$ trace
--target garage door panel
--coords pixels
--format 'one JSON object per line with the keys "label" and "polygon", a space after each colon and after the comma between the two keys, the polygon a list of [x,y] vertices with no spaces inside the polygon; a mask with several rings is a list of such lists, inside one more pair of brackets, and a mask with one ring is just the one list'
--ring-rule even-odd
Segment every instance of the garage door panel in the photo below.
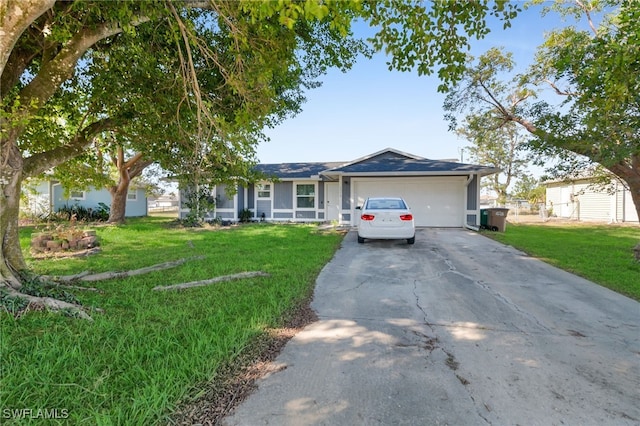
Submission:
{"label": "garage door panel", "polygon": [[354,199],[360,207],[367,197],[381,196],[402,196],[410,206],[415,218],[416,226],[449,227],[459,227],[463,225],[465,191],[464,191],[466,179],[462,177],[455,177],[451,178],[402,178],[352,179],[354,187]]}

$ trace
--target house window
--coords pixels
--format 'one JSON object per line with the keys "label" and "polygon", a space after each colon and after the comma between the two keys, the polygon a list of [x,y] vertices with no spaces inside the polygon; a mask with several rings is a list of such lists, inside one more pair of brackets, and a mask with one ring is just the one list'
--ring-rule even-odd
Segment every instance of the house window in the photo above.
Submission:
{"label": "house window", "polygon": [[85,198],[85,192],[83,191],[73,190],[68,194],[70,194],[69,197],[70,199],[79,200],[84,200]]}
{"label": "house window", "polygon": [[257,190],[258,198],[270,198],[271,194],[271,185],[269,184],[258,184],[257,186]]}
{"label": "house window", "polygon": [[296,206],[299,208],[315,208],[315,184],[296,184],[296,196],[297,202]]}
{"label": "house window", "polygon": [[137,189],[130,189],[132,188],[128,189],[127,198],[127,200],[131,200],[133,201],[137,200]]}

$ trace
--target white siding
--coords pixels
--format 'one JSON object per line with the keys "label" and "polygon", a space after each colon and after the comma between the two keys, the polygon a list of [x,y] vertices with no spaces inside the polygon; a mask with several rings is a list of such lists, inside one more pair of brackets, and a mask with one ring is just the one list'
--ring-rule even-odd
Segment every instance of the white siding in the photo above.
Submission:
{"label": "white siding", "polygon": [[578,219],[588,221],[609,221],[612,219],[611,210],[611,196],[605,192],[598,192],[591,189],[585,184],[576,186],[576,188],[579,192],[575,197],[579,202],[579,212]]}
{"label": "white siding", "polygon": [[618,192],[618,201],[617,208],[619,213],[617,217],[618,221],[627,222],[639,222],[639,219],[635,204],[634,203],[630,191],[625,189]]}
{"label": "white siding", "polygon": [[547,201],[547,208],[553,208],[553,214],[561,218],[589,221],[616,222],[638,222],[638,215],[629,190],[625,189],[621,184],[613,184],[616,192],[611,194],[605,189],[591,186],[590,182],[585,180],[574,183],[552,183],[547,185],[546,195]]}
{"label": "white siding", "polygon": [[557,214],[560,212],[555,208],[560,206],[561,202],[561,188],[558,186],[552,186],[548,185],[546,191],[546,207],[550,214]]}

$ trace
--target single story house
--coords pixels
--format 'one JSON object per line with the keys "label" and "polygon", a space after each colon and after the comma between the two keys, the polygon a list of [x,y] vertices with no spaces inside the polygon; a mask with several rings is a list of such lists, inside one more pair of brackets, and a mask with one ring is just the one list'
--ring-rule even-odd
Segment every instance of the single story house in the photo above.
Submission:
{"label": "single story house", "polygon": [[546,208],[550,215],[566,219],[585,221],[599,221],[612,223],[619,222],[639,222],[637,211],[629,190],[619,180],[613,179],[610,186],[610,190],[596,186],[590,178],[586,177],[571,181],[551,181],[546,183]]}
{"label": "single story house", "polygon": [[[59,211],[61,207],[78,205],[88,209],[96,209],[101,202],[111,207],[111,195],[107,189],[103,188],[99,189],[93,188],[86,190],[73,190],[69,191],[69,197],[65,196],[65,191],[62,185],[58,181],[52,180],[42,180],[44,181],[25,182],[23,191],[26,195],[27,202],[21,208],[22,211],[35,216],[43,216]],[[141,188],[130,187],[127,197],[126,208],[126,217],[138,217],[147,215],[147,198],[145,190]]]}
{"label": "single story house", "polygon": [[[358,219],[357,209],[369,196],[403,196],[413,211],[417,226],[438,227],[469,227],[476,230],[480,223],[480,177],[499,172],[497,168],[439,160],[432,160],[388,148],[364,157],[348,162],[261,164],[256,166],[257,170],[275,179],[237,188],[230,196],[223,185],[216,187],[213,195],[217,201],[215,211],[210,213],[210,218],[219,217],[230,222],[239,220],[240,212],[246,209],[251,210],[253,219],[269,221],[334,222],[343,225],[356,226]],[[181,199],[180,218],[184,218],[189,213]]]}

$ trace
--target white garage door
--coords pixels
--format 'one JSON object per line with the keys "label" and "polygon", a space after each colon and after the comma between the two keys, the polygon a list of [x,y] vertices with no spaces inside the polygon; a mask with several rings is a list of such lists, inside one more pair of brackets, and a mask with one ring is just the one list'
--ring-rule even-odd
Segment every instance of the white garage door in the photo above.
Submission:
{"label": "white garage door", "polygon": [[352,178],[353,197],[359,207],[367,197],[382,196],[401,196],[407,201],[414,215],[416,226],[447,227],[463,227],[465,211],[465,177],[434,177],[430,178]]}

